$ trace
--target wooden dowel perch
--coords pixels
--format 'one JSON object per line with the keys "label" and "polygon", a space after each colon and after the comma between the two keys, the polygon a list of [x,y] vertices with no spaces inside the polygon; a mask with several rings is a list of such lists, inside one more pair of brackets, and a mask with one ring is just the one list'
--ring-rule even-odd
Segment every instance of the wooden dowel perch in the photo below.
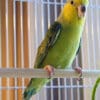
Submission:
{"label": "wooden dowel perch", "polygon": [[[3,68],[0,68],[0,77],[15,77],[13,78],[17,77],[28,78],[33,78],[31,77],[35,78],[33,77],[38,78],[48,78],[49,77],[47,71],[42,69],[30,69],[22,68],[24,69],[18,68],[14,69],[16,68],[5,68],[7,69]],[[55,69],[54,74],[53,76],[52,74],[52,78],[58,78],[56,77],[62,78],[66,77],[67,78],[75,78],[79,77],[79,73],[78,75],[74,70],[65,69],[67,70],[61,69]],[[83,78],[87,78],[100,77],[100,70],[83,70],[82,72],[82,76]]]}

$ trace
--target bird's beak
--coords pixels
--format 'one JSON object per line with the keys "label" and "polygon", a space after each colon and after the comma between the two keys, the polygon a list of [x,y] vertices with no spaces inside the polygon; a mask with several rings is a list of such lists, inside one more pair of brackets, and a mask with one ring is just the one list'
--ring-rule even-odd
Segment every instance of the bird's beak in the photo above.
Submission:
{"label": "bird's beak", "polygon": [[81,18],[85,16],[86,12],[86,6],[82,5],[79,5],[78,8],[78,17]]}

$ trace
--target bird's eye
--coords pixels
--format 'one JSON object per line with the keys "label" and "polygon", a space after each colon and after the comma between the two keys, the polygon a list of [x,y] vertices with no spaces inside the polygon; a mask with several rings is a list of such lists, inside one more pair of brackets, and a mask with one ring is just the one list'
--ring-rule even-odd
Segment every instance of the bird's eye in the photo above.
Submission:
{"label": "bird's eye", "polygon": [[70,3],[73,5],[74,3],[74,1],[72,0],[71,1]]}

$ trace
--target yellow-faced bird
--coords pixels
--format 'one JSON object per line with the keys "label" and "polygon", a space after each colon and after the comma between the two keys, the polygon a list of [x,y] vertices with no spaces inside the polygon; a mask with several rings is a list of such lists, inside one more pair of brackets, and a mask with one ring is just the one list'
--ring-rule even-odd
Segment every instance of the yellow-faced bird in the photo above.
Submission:
{"label": "yellow-faced bird", "polygon": [[[64,69],[70,67],[77,53],[79,46],[82,35],[83,30],[85,21],[85,16],[88,4],[88,0],[67,0],[67,1],[62,10],[57,20],[52,24],[48,30],[44,39],[40,45],[38,49],[38,50],[34,66],[34,68],[42,68],[47,69],[50,75],[53,70],[53,68],[60,69]],[[24,92],[23,96],[24,100],[30,100],[31,96],[36,94],[46,83],[50,81],[50,79],[48,78],[32,78],[30,81],[30,82]]]}

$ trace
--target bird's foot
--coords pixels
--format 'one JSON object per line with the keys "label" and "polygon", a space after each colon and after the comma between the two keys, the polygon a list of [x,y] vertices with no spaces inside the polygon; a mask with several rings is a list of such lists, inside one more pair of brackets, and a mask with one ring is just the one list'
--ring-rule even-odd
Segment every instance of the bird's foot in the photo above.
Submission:
{"label": "bird's foot", "polygon": [[54,76],[54,67],[50,65],[47,65],[43,68],[47,71],[49,78],[50,80],[53,74]]}
{"label": "bird's foot", "polygon": [[82,79],[82,71],[81,67],[75,67],[74,70],[79,74],[79,78],[76,79],[79,81]]}

